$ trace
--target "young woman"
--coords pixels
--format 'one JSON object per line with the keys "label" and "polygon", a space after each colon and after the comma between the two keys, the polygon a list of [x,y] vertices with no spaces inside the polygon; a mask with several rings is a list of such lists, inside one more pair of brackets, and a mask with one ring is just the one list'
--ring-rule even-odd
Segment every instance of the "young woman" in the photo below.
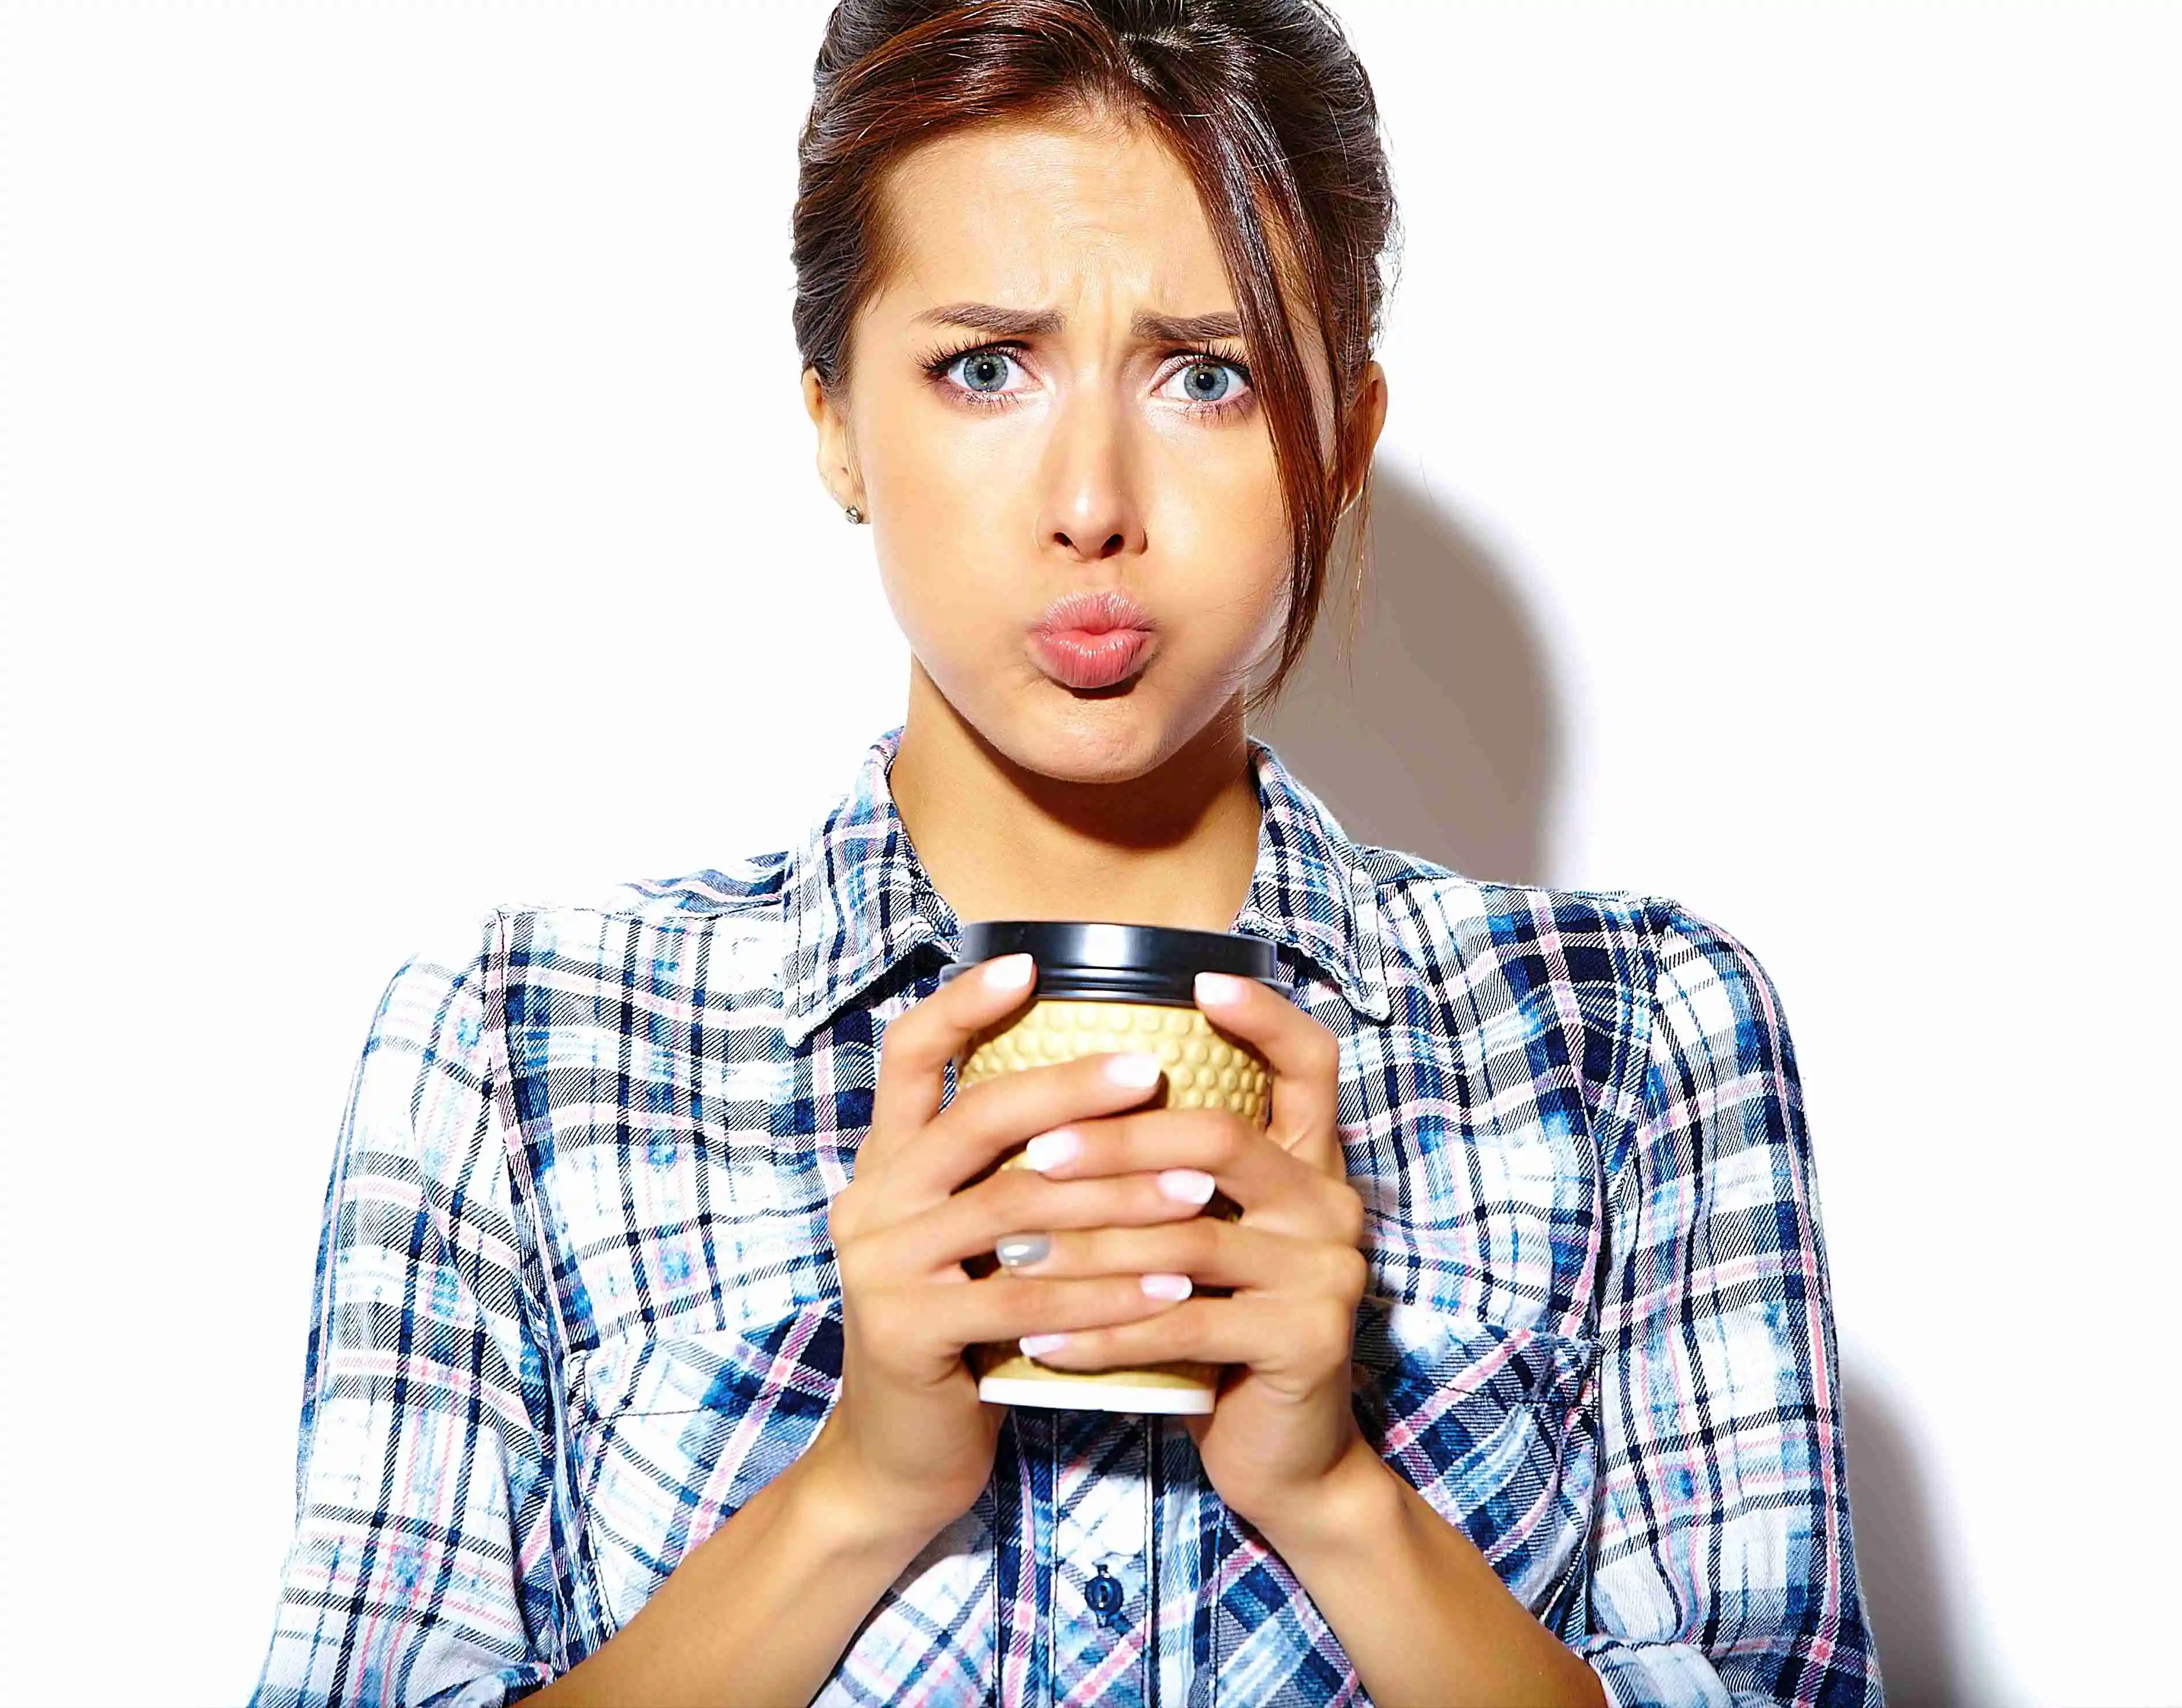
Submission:
{"label": "young woman", "polygon": [[[1880,1685],[1853,1567],[1825,1261],[1795,1061],[1775,987],[1735,937],[1664,897],[1481,882],[1403,852],[1356,844],[1246,722],[1277,695],[1313,630],[1339,519],[1360,520],[1387,390],[1372,349],[1393,213],[1370,85],[1332,19],[1305,0],[853,1],[832,14],[802,145],[795,318],[822,478],[851,522],[870,524],[881,583],[913,652],[907,710],[800,845],[581,906],[499,909],[396,973],[367,1042],[327,1198],[302,1420],[297,1524],[258,1702],[1391,1704],[1878,1702]],[[1275,1064],[1270,1128],[1218,1111],[1143,1108],[1151,1086],[1105,1054],[955,1090],[966,1041],[1028,999],[1038,970],[1011,956],[941,985],[965,920],[1088,917],[1242,932],[1277,945],[1277,981],[1199,981],[1205,1013]],[[963,1348],[1029,1336],[1057,1368],[1202,1357],[1229,1367],[1209,1417],[1009,1407],[981,1402]],[[1035,1134],[1040,1165],[963,1185]],[[1232,1223],[1197,1213],[1214,1185],[1244,1209]],[[997,1251],[1011,1266],[973,1281],[964,1261]]]}

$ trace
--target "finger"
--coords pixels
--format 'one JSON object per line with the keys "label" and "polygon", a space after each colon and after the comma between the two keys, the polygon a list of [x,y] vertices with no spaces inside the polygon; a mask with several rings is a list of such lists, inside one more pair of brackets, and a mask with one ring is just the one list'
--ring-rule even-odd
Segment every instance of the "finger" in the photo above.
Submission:
{"label": "finger", "polygon": [[1133,1275],[1031,1280],[1001,1273],[932,1297],[944,1342],[962,1346],[977,1343],[1014,1343],[1029,1334],[1073,1330],[1132,1321],[1177,1308],[1173,1302],[1146,1295]]}
{"label": "finger", "polygon": [[1255,1047],[1274,1069],[1268,1133],[1274,1141],[1322,1171],[1346,1179],[1346,1165],[1338,1139],[1337,1088],[1340,1040],[1327,1026],[1259,980],[1202,971],[1196,976],[1193,995],[1216,1031],[1231,1034]]}
{"label": "finger", "polygon": [[1062,1184],[1048,1179],[1034,1169],[1003,1169],[968,1188],[942,1195],[928,1207],[870,1235],[878,1262],[889,1273],[929,1274],[956,1269],[962,1260],[991,1253],[1000,1237],[1020,1230],[1139,1224],[1198,1217],[1205,1199],[1166,1193],[1156,1174],[1123,1175]]}
{"label": "finger", "polygon": [[1345,1367],[1354,1346],[1354,1318],[1335,1298],[1256,1292],[1219,1299],[1192,1297],[1160,1312],[1109,1324],[1067,1329],[1066,1343],[1031,1354],[1038,1363],[1061,1368],[1086,1370],[1183,1360],[1243,1365],[1279,1384],[1283,1377],[1292,1379],[1295,1397],[1302,1398],[1332,1370]]}
{"label": "finger", "polygon": [[1355,1193],[1344,1175],[1337,1180],[1231,1111],[1210,1108],[1177,1109],[1149,1108],[1077,1124],[1081,1142],[1077,1155],[1044,1170],[1052,1179],[1066,1180],[1189,1169],[1210,1175],[1216,1189],[1257,1220],[1288,1235],[1353,1242]]}
{"label": "finger", "polygon": [[966,1053],[972,1036],[1019,1009],[1032,998],[1037,971],[1033,956],[1023,953],[996,957],[949,981],[887,1025],[881,1047],[871,1125],[859,1153],[859,1168],[889,1161],[893,1152],[922,1129],[939,1111],[944,1097],[946,1064]]}
{"label": "finger", "polygon": [[[1245,1290],[1363,1294],[1363,1257],[1354,1248],[1209,1217],[1198,1217],[1177,1223],[1153,1225],[1043,1229],[1034,1235],[1006,1236],[995,1242],[994,1254],[1011,1272],[1024,1278],[1166,1274],[1186,1278],[1196,1291],[1211,1287]],[[1031,1261],[1009,1261],[1023,1241],[1041,1243],[1047,1255]]]}
{"label": "finger", "polygon": [[951,1103],[928,1123],[916,1141],[896,1152],[889,1171],[889,1191],[898,1202],[933,1204],[983,1179],[1005,1158],[1042,1134],[1075,1130],[1077,1122],[1105,1116],[1144,1101],[1159,1084],[1163,1068],[1156,1056],[1125,1051],[1101,1053],[1001,1074],[960,1090]]}

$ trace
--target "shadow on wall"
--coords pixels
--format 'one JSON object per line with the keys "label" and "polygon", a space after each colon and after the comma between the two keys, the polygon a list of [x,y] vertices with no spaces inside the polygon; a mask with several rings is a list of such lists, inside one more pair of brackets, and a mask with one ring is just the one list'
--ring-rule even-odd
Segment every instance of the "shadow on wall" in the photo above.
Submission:
{"label": "shadow on wall", "polygon": [[[1382,468],[1374,480],[1374,558],[1360,604],[1344,589],[1331,594],[1306,659],[1275,712],[1254,730],[1332,810],[1353,839],[1420,854],[1477,879],[1546,882],[1545,830],[1560,778],[1564,727],[1553,690],[1549,639],[1534,631],[1506,572],[1473,535],[1415,485]],[[1843,1406],[1859,1577],[1877,1636],[1889,1703],[1905,1708],[1985,1701],[1974,1656],[1957,1650],[1957,1616],[1916,1445],[1883,1385],[1845,1362]],[[1341,649],[1354,611],[1357,633],[1346,658]]]}
{"label": "shadow on wall", "polygon": [[1851,1490],[1851,1514],[1861,1585],[1878,1642],[1882,1675],[1890,1708],[1979,1708],[2007,1700],[2008,1694],[1960,1640],[1961,1616],[1950,1562],[1942,1556],[1922,1455],[1885,1382],[1846,1353],[1842,1361],[1842,1403]]}
{"label": "shadow on wall", "polygon": [[[1548,679],[1549,661],[1504,573],[1471,536],[1421,490],[1382,468],[1374,478],[1372,533],[1376,555],[1360,601],[1347,587],[1330,593],[1305,660],[1273,713],[1254,730],[1332,810],[1353,839],[1422,855],[1477,879],[1543,882],[1543,827],[1559,755],[1559,723]],[[1357,627],[1354,648],[1342,656],[1353,612]],[[1336,545],[1335,570],[1349,549],[1346,532]]]}

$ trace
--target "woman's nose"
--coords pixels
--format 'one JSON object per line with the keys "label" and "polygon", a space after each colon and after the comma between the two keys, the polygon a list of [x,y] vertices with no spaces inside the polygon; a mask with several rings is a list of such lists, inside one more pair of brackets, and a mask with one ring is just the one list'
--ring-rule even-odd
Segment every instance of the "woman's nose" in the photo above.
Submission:
{"label": "woman's nose", "polygon": [[1047,462],[1046,538],[1088,561],[1107,557],[1141,545],[1140,508],[1136,489],[1138,478],[1127,423],[1114,400],[1081,392],[1055,412]]}

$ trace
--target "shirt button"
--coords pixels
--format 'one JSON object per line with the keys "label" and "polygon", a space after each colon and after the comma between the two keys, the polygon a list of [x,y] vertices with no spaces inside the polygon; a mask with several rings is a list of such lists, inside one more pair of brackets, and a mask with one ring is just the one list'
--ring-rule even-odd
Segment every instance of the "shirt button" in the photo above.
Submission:
{"label": "shirt button", "polygon": [[1120,1628],[1118,1612],[1125,1597],[1124,1587],[1108,1573],[1103,1562],[1096,1567],[1096,1575],[1086,1586],[1086,1599],[1091,1609],[1100,1616],[1100,1622],[1108,1628]]}

